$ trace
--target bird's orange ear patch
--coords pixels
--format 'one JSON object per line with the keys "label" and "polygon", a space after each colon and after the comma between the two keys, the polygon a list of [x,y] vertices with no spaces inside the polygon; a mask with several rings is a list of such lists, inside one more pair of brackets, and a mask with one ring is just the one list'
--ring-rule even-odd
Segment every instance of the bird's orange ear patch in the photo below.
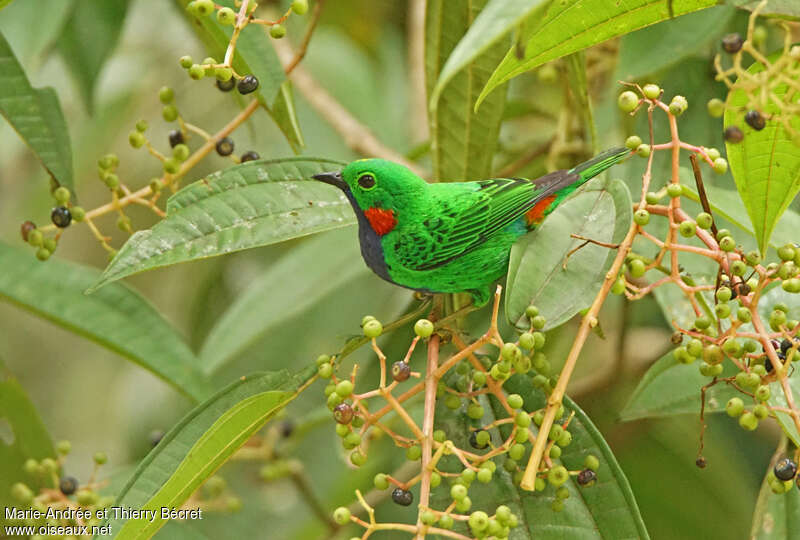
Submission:
{"label": "bird's orange ear patch", "polygon": [[540,222],[544,217],[545,213],[555,199],[557,195],[551,195],[544,198],[539,201],[525,214],[525,218],[528,225]]}
{"label": "bird's orange ear patch", "polygon": [[379,236],[383,236],[393,230],[398,223],[393,210],[372,207],[365,210],[364,213],[372,228]]}

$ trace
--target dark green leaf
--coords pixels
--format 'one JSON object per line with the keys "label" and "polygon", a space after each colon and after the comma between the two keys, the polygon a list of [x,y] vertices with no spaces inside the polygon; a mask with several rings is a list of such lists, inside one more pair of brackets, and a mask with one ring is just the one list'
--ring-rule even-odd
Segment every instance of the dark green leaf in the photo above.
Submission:
{"label": "dark green leaf", "polygon": [[120,250],[92,290],[129,275],[146,270],[275,243],[352,224],[355,219],[348,201],[338,189],[310,179],[313,174],[341,169],[344,163],[314,158],[287,158],[275,160],[252,161],[217,172],[182,189],[170,198],[167,205],[167,216],[151,229],[135,233]]}
{"label": "dark green leaf", "polygon": [[35,154],[56,184],[65,186],[74,192],[72,157],[69,134],[55,91],[51,88],[34,89],[30,84],[22,67],[17,60],[4,36],[0,33],[0,112]]}
{"label": "dark green leaf", "polygon": [[190,411],[161,441],[142,462],[116,499],[115,505],[130,508],[153,510],[158,514],[154,520],[136,519],[109,519],[114,539],[149,538],[167,523],[158,513],[162,507],[179,508],[203,482],[231,457],[257,430],[298,395],[313,380],[317,367],[311,366],[294,377],[285,371],[253,374],[236,381]]}
{"label": "dark green leaf", "polygon": [[274,120],[283,133],[293,150],[297,153],[305,144],[301,130],[298,121],[295,106],[291,82],[287,80],[282,84],[278,93],[271,107],[270,112]]}
{"label": "dark green leaf", "polygon": [[[639,383],[627,404],[620,413],[620,419],[624,421],[681,414],[699,414],[701,403],[701,388],[711,380],[700,374],[697,362],[692,364],[680,364],[674,358],[672,352],[669,352],[652,365]],[[705,412],[712,413],[724,411],[727,400],[741,393],[722,381],[707,389]],[[725,376],[733,374],[733,366],[726,365]]]}
{"label": "dark green leaf", "polygon": [[[35,407],[20,384],[0,360],[0,508],[12,508],[20,504],[11,497],[11,486],[17,482],[22,482],[37,491],[40,486],[35,477],[24,472],[23,465],[27,459],[41,460],[46,457],[56,457],[51,439]],[[0,515],[0,528],[7,523],[5,510]],[[5,427],[10,428],[10,440],[5,439]]]}
{"label": "dark green leaf", "polygon": [[[738,143],[726,143],[727,155],[735,182],[750,217],[761,253],[765,252],[776,223],[800,189],[800,149],[792,139],[791,135],[776,117],[781,111],[772,98],[760,112],[767,119],[765,127],[757,132],[744,121],[748,100],[747,94],[741,88],[729,92],[724,119],[724,127],[738,126],[744,134],[744,139]],[[788,85],[782,84],[771,89],[771,94],[780,99],[787,94]],[[763,72],[763,63],[754,63],[747,71],[752,74]],[[800,117],[795,115],[788,118],[794,130],[800,130]],[[792,99],[796,102],[800,97],[795,93]],[[794,61],[794,70],[800,62]],[[777,55],[773,55],[769,58],[774,61]]]}
{"label": "dark green leaf", "polygon": [[[496,93],[477,114],[473,110],[473,106],[480,90],[507,47],[507,40],[502,39],[467,64],[461,60],[455,63],[462,67],[440,79],[441,68],[478,15],[486,1],[448,0],[432,0],[427,4],[426,21],[426,82],[428,95],[432,97],[430,106],[431,148],[435,178],[442,181],[475,180],[489,176],[505,101],[505,91]],[[434,88],[438,79],[440,85],[434,97]]]}
{"label": "dark green leaf", "polygon": [[198,369],[196,357],[171,326],[150,304],[131,288],[121,284],[115,284],[89,297],[82,292],[98,279],[99,273],[91,268],[56,259],[40,263],[29,249],[17,249],[0,242],[0,298],[49,320],[70,331],[83,336],[133,361],[163,379],[181,392],[195,400],[203,399],[210,392],[211,386]]}
{"label": "dark green leaf", "polygon": [[104,64],[116,45],[121,32],[128,5],[128,0],[82,0],[75,3],[68,20],[57,42],[57,47],[63,59],[77,80],[83,98],[89,110],[93,110],[93,92],[94,86]]}
{"label": "dark green leaf", "polygon": [[478,105],[497,87],[512,78],[539,65],[586,48],[593,45],[669,18],[712,6],[717,4],[717,0],[638,0],[610,3],[606,0],[566,0],[559,2],[551,2],[545,14],[531,23],[521,39],[525,43],[524,56],[519,58],[516,46],[511,49],[494,72],[478,98]]}
{"label": "dark green leaf", "polygon": [[524,317],[525,308],[534,303],[547,321],[547,328],[558,326],[589,305],[600,287],[606,272],[616,254],[614,250],[594,244],[588,244],[569,256],[565,270],[563,265],[565,258],[570,251],[581,245],[583,241],[571,238],[571,233],[602,242],[616,243],[621,241],[629,228],[632,217],[630,193],[624,183],[618,180],[607,181],[595,181],[561,204],[542,224],[539,228],[518,241],[511,250],[507,282],[505,309],[508,320],[520,328],[530,325]]}
{"label": "dark green leaf", "polygon": [[[795,20],[800,19],[800,5],[794,0],[769,0],[759,13],[761,16],[776,17],[780,17]],[[761,0],[735,0],[734,5],[752,11],[761,3]]]}

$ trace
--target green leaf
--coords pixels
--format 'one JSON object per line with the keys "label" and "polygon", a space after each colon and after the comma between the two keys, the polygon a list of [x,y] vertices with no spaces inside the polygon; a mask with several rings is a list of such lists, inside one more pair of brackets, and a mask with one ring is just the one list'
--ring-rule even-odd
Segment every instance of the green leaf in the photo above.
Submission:
{"label": "green leaf", "polygon": [[291,82],[287,80],[281,85],[280,90],[273,103],[270,113],[276,123],[283,133],[293,150],[296,154],[305,144],[303,136],[298,122],[292,89]]}
{"label": "green leaf", "polygon": [[512,78],[547,62],[573,53],[593,45],[669,18],[712,6],[717,4],[717,0],[637,0],[610,3],[606,0],[566,0],[558,2],[551,2],[545,14],[532,23],[522,39],[525,44],[524,57],[519,58],[516,48],[511,49],[496,69],[480,94],[477,104],[481,103],[495,88]]}
{"label": "green leaf", "polygon": [[[763,17],[779,17],[794,20],[800,19],[800,5],[794,0],[770,0],[758,14]],[[752,11],[761,3],[761,0],[736,0],[733,5]]]}
{"label": "green leaf", "polygon": [[624,238],[632,219],[632,205],[629,191],[621,180],[594,181],[561,204],[538,228],[521,239],[512,247],[509,264],[505,308],[506,316],[511,323],[521,328],[530,326],[524,315],[525,308],[534,303],[547,321],[546,328],[555,328],[589,305],[599,288],[617,251],[595,244],[588,244],[570,255],[565,271],[563,266],[565,258],[570,251],[581,245],[584,241],[571,238],[571,233],[602,242],[617,243]]}
{"label": "green leaf", "polygon": [[[612,80],[635,81],[668,68],[692,55],[705,50],[709,44],[725,32],[727,26],[736,14],[736,9],[730,6],[717,6],[702,11],[685,15],[673,20],[667,20],[623,36],[620,42],[620,50],[616,72]],[[693,39],[686,39],[686,36],[693,36]]]}
{"label": "green leaf", "polygon": [[[775,411],[776,418],[783,431],[795,446],[800,446],[800,434],[790,414],[782,411]],[[770,397],[767,403],[772,407],[789,408],[781,383],[777,381],[770,383]],[[788,384],[796,403],[800,396],[800,376],[797,369],[790,368],[790,375],[788,378]]]}
{"label": "green leaf", "polygon": [[1,9],[5,7],[9,4],[10,4],[12,0],[0,0],[0,9]]}
{"label": "green leaf", "polygon": [[137,232],[123,246],[90,292],[110,282],[146,270],[275,243],[352,224],[356,221],[347,199],[339,190],[310,179],[313,174],[341,169],[344,163],[314,158],[287,158],[272,160],[252,161],[217,172],[182,189],[168,200],[166,217],[151,229]]}
{"label": "green leaf", "polygon": [[[749,538],[753,540],[786,540],[795,538],[800,524],[800,489],[791,489],[785,494],[773,494],[765,474],[759,493],[754,512],[752,526]],[[770,463],[767,471],[767,475],[771,471],[779,456],[776,455]]]}
{"label": "green leaf", "polygon": [[17,60],[4,36],[0,32],[0,113],[17,132],[38,158],[56,185],[62,185],[74,192],[72,156],[69,135],[62,111],[55,91],[51,88],[34,89],[30,84],[22,67]]}
{"label": "green leaf", "polygon": [[0,298],[51,321],[62,328],[83,336],[133,361],[161,378],[181,392],[198,402],[209,394],[212,386],[198,370],[196,357],[171,326],[148,302],[132,289],[121,284],[115,284],[92,296],[85,295],[83,291],[97,279],[99,273],[92,268],[56,259],[43,263],[39,262],[28,249],[13,248],[0,242]]}
{"label": "green leaf", "polygon": [[[756,238],[761,252],[765,252],[776,223],[800,189],[800,149],[782,124],[774,116],[781,110],[771,98],[761,112],[767,120],[765,128],[759,131],[754,130],[744,120],[748,99],[747,95],[742,89],[735,89],[728,94],[724,119],[724,127],[738,126],[744,134],[744,139],[739,143],[726,143],[727,155],[731,171],[754,228]],[[787,92],[787,85],[782,84],[775,87],[770,94],[782,98]],[[763,72],[763,65],[755,62],[747,71],[752,74]],[[793,129],[800,130],[800,117],[794,116],[789,118]],[[800,63],[796,61],[792,63],[795,70]],[[777,56],[773,54],[769,60],[774,61]],[[795,101],[800,98],[796,93]]]}
{"label": "green leaf", "polygon": [[499,41],[458,71],[446,77],[437,91],[434,100],[434,86],[440,78],[440,69],[486,3],[486,0],[432,0],[426,4],[426,49],[425,54],[426,88],[431,100],[429,115],[431,138],[431,152],[435,178],[442,181],[473,180],[489,177],[505,101],[505,92],[495,94],[478,113],[473,110],[475,99],[507,46],[506,40]]}
{"label": "green leaf", "polygon": [[[55,457],[55,451],[48,432],[35,407],[18,381],[0,359],[0,507],[12,508],[20,504],[11,497],[11,486],[17,482],[22,482],[35,490],[41,487],[34,477],[24,472],[23,465],[27,459],[41,460],[46,457]],[[0,515],[0,528],[7,523],[4,510]],[[5,440],[5,427],[10,428],[10,440]]]}
{"label": "green leaf", "polygon": [[[587,416],[572,400],[564,396],[564,406],[567,413],[575,412],[568,428],[573,437],[571,443],[565,447],[558,461],[570,470],[582,470],[584,459],[590,454],[596,456],[600,463],[596,485],[581,488],[573,479],[564,484],[570,490],[570,497],[564,501],[565,505],[562,512],[553,512],[551,508],[552,496],[522,490],[513,484],[507,474],[498,467],[496,475],[502,477],[506,482],[494,481],[491,486],[495,491],[486,499],[476,495],[470,494],[476,505],[482,505],[492,509],[498,504],[508,504],[515,513],[522,515],[519,538],[553,539],[570,538],[636,538],[645,539],[649,537],[628,480],[602,435]],[[529,377],[515,375],[505,383],[504,388],[510,393],[518,393],[524,397],[524,409],[528,411],[538,410],[546,405],[546,398],[540,391],[534,390]],[[491,406],[497,415],[507,416],[494,399]]]}
{"label": "green leaf", "polygon": [[[330,245],[330,238],[325,235],[317,235],[291,251],[291,255],[281,259],[253,281],[228,309],[211,330],[200,352],[201,366],[206,373],[212,373],[266,334],[275,326],[311,308],[323,297],[342,287],[358,287],[370,271],[362,264],[357,241],[344,245]],[[303,275],[306,269],[316,266],[322,259],[330,270],[315,280],[302,280],[297,287],[276,287],[276,283],[285,282],[286,276]]]}
{"label": "green leaf", "polygon": [[273,416],[289,403],[315,379],[316,367],[310,366],[294,377],[285,371],[253,374],[236,381],[190,411],[162,440],[146,457],[116,499],[115,505],[127,508],[154,510],[157,514],[154,520],[112,518],[107,521],[116,539],[149,538],[167,522],[159,513],[161,508],[180,508],[196,489],[222,465],[257,431]]}
{"label": "green leaf", "polygon": [[[651,366],[637,386],[627,404],[620,413],[620,419],[624,421],[681,414],[699,414],[701,403],[701,388],[711,380],[700,374],[697,363],[689,364],[679,364],[670,351]],[[728,399],[740,393],[722,381],[706,390],[705,413],[723,412]],[[734,374],[736,370],[730,365],[726,365],[725,376]]]}
{"label": "green leaf", "polygon": [[593,152],[599,152],[597,132],[594,117],[593,109],[590,98],[586,71],[586,57],[585,52],[581,51],[568,56],[566,60],[566,64],[569,83],[569,90],[583,118],[583,121],[588,131],[588,138],[591,142]]}
{"label": "green leaf", "polygon": [[[489,0],[450,54],[440,72],[431,96],[430,109],[436,109],[437,102],[445,86],[451,81],[453,77],[487,51],[507,34],[523,23],[526,18],[530,16],[546,4],[546,0]],[[431,43],[427,42],[428,47],[433,47]]]}
{"label": "green leaf", "polygon": [[81,93],[89,111],[93,111],[93,88],[105,62],[115,47],[121,32],[128,5],[128,0],[83,0],[75,3],[57,43],[57,48],[64,61],[77,80]]}

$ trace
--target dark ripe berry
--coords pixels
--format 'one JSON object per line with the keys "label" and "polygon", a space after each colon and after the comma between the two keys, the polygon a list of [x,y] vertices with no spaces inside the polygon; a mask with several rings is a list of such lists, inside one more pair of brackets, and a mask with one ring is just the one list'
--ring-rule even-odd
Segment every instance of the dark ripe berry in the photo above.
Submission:
{"label": "dark ripe berry", "polygon": [[787,339],[783,339],[780,343],[780,352],[785,355],[792,345],[791,341]]}
{"label": "dark ripe berry", "polygon": [[409,366],[406,362],[398,361],[393,363],[391,367],[391,371],[392,377],[395,381],[402,382],[408,379],[411,371]]}
{"label": "dark ripe berry", "polygon": [[26,221],[22,223],[20,229],[22,238],[26,242],[28,242],[28,237],[30,232],[36,229],[36,225],[30,221]]}
{"label": "dark ripe berry", "polygon": [[706,467],[707,466],[707,462],[705,458],[701,456],[696,459],[696,465],[697,467],[702,469]]}
{"label": "dark ripe berry", "polygon": [[413,501],[413,496],[412,492],[403,489],[398,487],[392,491],[392,500],[397,504],[404,506],[409,506]]}
{"label": "dark ripe berry", "polygon": [[680,345],[682,343],[683,339],[683,334],[680,332],[674,332],[671,336],[671,342],[676,345]]}
{"label": "dark ripe berry", "polygon": [[724,137],[725,141],[732,143],[738,143],[742,141],[744,137],[744,134],[738,126],[728,126],[724,131]]}
{"label": "dark ripe berry", "polygon": [[247,75],[238,81],[237,86],[239,93],[243,95],[251,93],[257,89],[259,85],[259,81],[255,76],[251,75]]}
{"label": "dark ripe berry", "polygon": [[782,481],[792,480],[796,476],[798,467],[796,462],[795,462],[789,458],[785,458],[776,463],[773,470],[775,477]]}
{"label": "dark ripe berry", "polygon": [[577,477],[577,481],[579,485],[584,486],[589,484],[595,481],[597,477],[596,473],[592,470],[587,468],[580,471]]}
{"label": "dark ripe berry", "polygon": [[149,437],[150,444],[154,447],[158,445],[164,436],[164,432],[161,430],[154,430],[150,432]]}
{"label": "dark ripe berry", "polygon": [[333,413],[335,421],[340,424],[348,424],[352,421],[354,414],[352,407],[346,403],[340,403],[333,409]]}
{"label": "dark ripe berry", "polygon": [[750,286],[746,284],[748,283],[738,282],[735,286],[734,290],[735,290],[738,296],[745,296],[749,295],[751,291]]}
{"label": "dark ripe berry", "polygon": [[59,488],[61,492],[65,495],[71,495],[77,491],[78,487],[78,481],[73,477],[65,476],[60,479]]}
{"label": "dark ripe berry", "polygon": [[168,134],[170,147],[173,148],[179,144],[183,144],[185,141],[183,134],[181,130],[172,130]]}
{"label": "dark ripe berry", "polygon": [[232,90],[236,85],[236,80],[232,77],[226,81],[222,81],[218,79],[216,81],[216,85],[219,90],[224,92],[228,92]]}
{"label": "dark ripe berry", "polygon": [[766,120],[762,114],[758,110],[753,109],[748,111],[745,115],[745,119],[746,123],[754,129],[758,131],[763,130],[766,124]]}
{"label": "dark ripe berry", "polygon": [[295,421],[287,419],[280,424],[279,431],[282,438],[287,438],[293,434],[295,427]]}
{"label": "dark ripe berry", "polygon": [[61,228],[65,228],[69,226],[71,222],[72,217],[69,209],[63,206],[54,207],[51,213],[51,220],[57,227]]}
{"label": "dark ripe berry", "polygon": [[247,151],[241,155],[240,162],[242,163],[259,159],[260,157],[258,153],[254,151]]}
{"label": "dark ripe berry", "polygon": [[765,356],[764,361],[764,365],[766,372],[767,373],[768,373],[772,372],[774,368],[770,359],[768,356]]}
{"label": "dark ripe berry", "polygon": [[216,146],[216,150],[219,155],[223,156],[227,156],[231,154],[234,149],[234,143],[230,138],[226,137],[217,142]]}
{"label": "dark ripe berry", "polygon": [[726,52],[732,54],[736,53],[741,50],[744,40],[740,34],[736,33],[732,33],[724,36],[721,41],[722,47]]}
{"label": "dark ripe berry", "polygon": [[482,445],[477,441],[478,433],[485,431],[483,430],[477,430],[479,431],[474,431],[470,434],[469,441],[470,445],[474,448],[480,450],[485,449],[488,445],[488,443]]}

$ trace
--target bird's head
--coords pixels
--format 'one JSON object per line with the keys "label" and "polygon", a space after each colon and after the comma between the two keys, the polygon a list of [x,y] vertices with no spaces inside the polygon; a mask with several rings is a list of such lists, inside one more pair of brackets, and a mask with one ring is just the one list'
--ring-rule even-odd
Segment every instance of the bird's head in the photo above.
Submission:
{"label": "bird's head", "polygon": [[363,211],[371,209],[382,209],[395,211],[400,207],[404,207],[425,188],[427,184],[405,166],[389,161],[381,159],[362,159],[350,163],[341,171],[323,173],[312,176],[316,180],[333,185],[344,191],[353,204]]}

